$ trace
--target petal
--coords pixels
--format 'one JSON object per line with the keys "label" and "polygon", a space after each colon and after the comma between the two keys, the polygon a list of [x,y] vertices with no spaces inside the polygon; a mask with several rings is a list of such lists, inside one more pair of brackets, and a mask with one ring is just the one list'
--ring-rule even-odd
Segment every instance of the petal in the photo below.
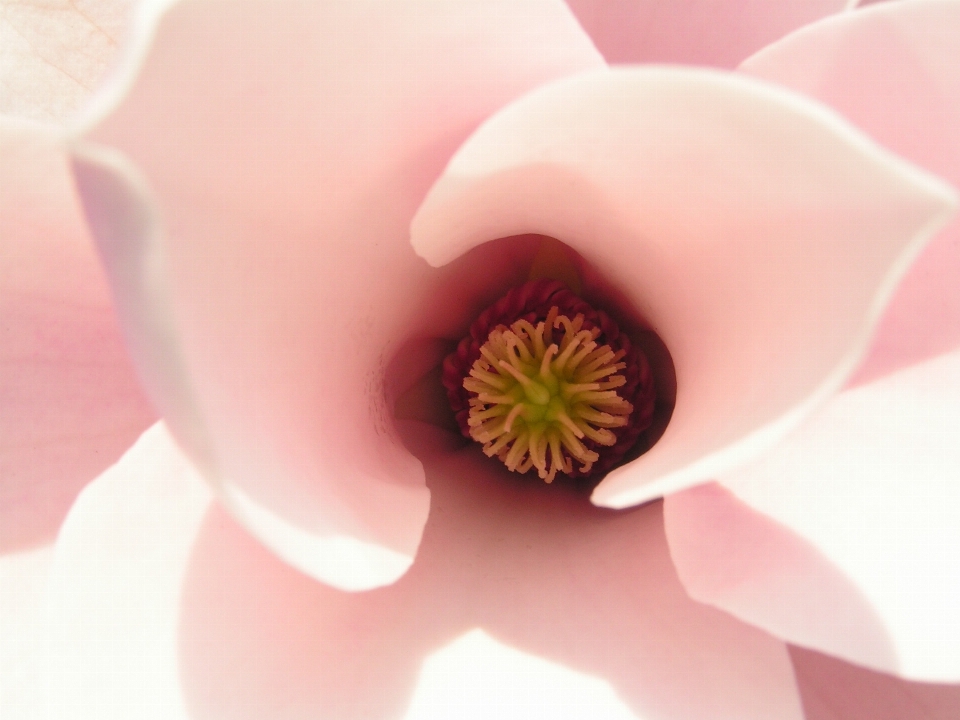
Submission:
{"label": "petal", "polygon": [[[434,502],[416,564],[393,585],[361,594],[344,592],[309,580],[265,551],[223,512],[211,513],[201,532],[183,594],[182,667],[186,694],[195,720],[219,719],[227,706],[236,720],[278,717],[333,717],[349,720],[388,717],[475,717],[466,705],[476,693],[497,709],[482,717],[552,717],[550,699],[539,694],[560,676],[569,684],[566,694],[573,717],[603,717],[605,711],[638,718],[689,719],[801,718],[802,714],[785,646],[779,640],[688,598],[676,578],[664,538],[659,504],[620,514],[591,506],[584,497],[521,481],[504,470],[494,471],[478,449],[434,428],[418,425],[407,440],[421,453]],[[530,684],[496,682],[506,668],[537,675]],[[590,712],[584,706],[599,698],[603,705]],[[445,679],[454,687],[437,687]]]}
{"label": "petal", "polygon": [[960,681],[960,626],[955,620],[960,601],[960,492],[956,481],[960,468],[957,428],[960,424],[960,353],[952,353],[841,394],[799,430],[759,460],[724,477],[722,485],[695,489],[667,499],[666,517],[672,555],[692,597],[714,604],[791,642],[911,679],[950,682]]}
{"label": "petal", "polygon": [[0,97],[0,113],[41,121],[61,122],[67,120],[77,112],[101,81],[117,50],[118,41],[133,4],[130,0],[28,0],[24,2],[5,2],[0,11]]}
{"label": "petal", "polygon": [[[787,85],[830,104],[891,150],[960,186],[960,70],[956,50],[960,43],[960,5],[949,0],[918,0],[910,2],[892,2],[817,23],[779,42],[746,61],[740,69],[752,75]],[[955,219],[924,251],[899,285],[880,325],[869,356],[852,382],[862,382],[960,346],[960,287],[955,280],[960,274],[960,220]]]}
{"label": "petal", "polygon": [[0,551],[20,548],[52,539],[79,489],[113,463],[155,418],[138,385],[112,309],[107,285],[82,218],[65,156],[56,136],[32,124],[8,119],[0,120],[0,427]]}
{"label": "petal", "polygon": [[806,720],[902,720],[906,719],[939,720],[952,720],[960,715],[960,686],[912,682],[855,666],[819,653],[792,647],[790,651],[803,699]]}
{"label": "petal", "polygon": [[22,696],[25,675],[40,644],[41,614],[44,587],[47,580],[53,557],[52,546],[45,546],[27,551],[0,555],[0,664],[0,705],[4,710],[4,718],[15,720],[30,718],[30,708]]}
{"label": "petal", "polygon": [[844,10],[850,3],[846,0],[781,0],[774,2],[762,0],[673,0],[667,3],[655,0],[567,0],[573,11],[609,63],[681,63],[733,68],[746,57],[793,30],[827,15]]}
{"label": "petal", "polygon": [[172,431],[191,451],[232,512],[282,557],[313,576],[342,588],[361,589],[392,582],[410,565],[430,503],[419,462],[403,447],[392,428],[382,386],[385,366],[414,330],[434,284],[430,270],[407,245],[408,223],[425,190],[462,138],[487,114],[535,84],[603,62],[562,2],[545,0],[444,3],[418,2],[256,3],[195,1],[179,3],[162,16],[136,82],[112,113],[90,132],[89,139],[118,148],[141,169],[139,173],[87,145],[77,165],[81,191],[130,321],[137,351],[169,416]]}
{"label": "petal", "polygon": [[182,578],[201,522],[210,503],[210,492],[172,441],[161,423],[147,431],[122,460],[86,488],[71,511],[58,538],[46,596],[44,623],[46,653],[39,659],[23,692],[32,693],[30,718],[68,718],[186,720],[177,666],[177,635]]}
{"label": "petal", "polygon": [[731,74],[672,68],[614,70],[579,76],[534,93],[492,118],[461,148],[420,209],[412,227],[414,249],[436,266],[489,239],[531,231],[555,237],[570,245],[615,285],[665,342],[676,367],[677,405],[663,438],[639,460],[612,471],[594,491],[593,502],[613,508],[636,504],[702,480],[763,450],[840,386],[859,358],[890,289],[924,241],[945,222],[955,202],[950,189],[875,146],[826,109],[791,93]]}
{"label": "petal", "polygon": [[621,701],[608,683],[504,645],[480,630],[473,630],[447,646],[430,655],[424,662],[417,687],[406,715],[406,720],[444,720],[453,716],[463,720],[483,720],[494,717],[506,720],[513,718],[548,717],[554,720],[577,720],[586,716],[598,720],[636,720],[637,716]]}

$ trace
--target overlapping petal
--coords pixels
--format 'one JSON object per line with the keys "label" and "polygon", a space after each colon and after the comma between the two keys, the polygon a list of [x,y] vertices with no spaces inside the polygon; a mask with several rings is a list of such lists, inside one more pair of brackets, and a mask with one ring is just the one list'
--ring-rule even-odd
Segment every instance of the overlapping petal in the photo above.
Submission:
{"label": "overlapping petal", "polygon": [[955,201],[950,188],[877,147],[824,107],[777,88],[725,73],[671,68],[608,70],[563,81],[529,95],[492,118],[460,149],[413,221],[413,247],[438,267],[491,238],[533,231],[558,238],[575,249],[616,287],[666,343],[676,367],[677,403],[668,428],[654,448],[631,464],[613,470],[594,491],[594,503],[622,508],[705,480],[768,447],[841,385],[856,363],[889,292],[924,241],[947,221]]}
{"label": "overlapping petal", "polygon": [[[188,0],[161,14],[138,78],[75,149],[74,170],[142,371],[179,439],[235,517],[214,509],[189,464],[159,427],[82,497],[61,535],[50,597],[52,674],[33,689],[48,717],[79,708],[100,717],[140,714],[259,717],[313,715],[318,705],[362,718],[371,712],[448,717],[456,710],[430,691],[440,658],[471,657],[565,678],[574,698],[623,697],[608,712],[673,717],[799,717],[801,712],[783,643],[686,597],[668,556],[658,505],[615,516],[501,477],[505,472],[421,427],[411,457],[391,422],[388,363],[406,341],[457,325],[456,311],[476,302],[476,283],[496,277],[504,262],[488,252],[464,288],[422,263],[406,243],[410,219],[447,158],[484,117],[540,83],[603,64],[562,5],[543,1],[473,5],[283,2],[272,6]],[[937,632],[960,599],[952,573],[934,583],[960,541],[949,521],[960,509],[948,478],[959,462],[951,432],[930,433],[930,418],[959,422],[960,356],[950,356],[842,396],[775,452],[747,462],[790,431],[849,376],[896,280],[953,208],[950,188],[875,146],[824,108],[770,86],[717,73],[661,69],[596,72],[529,95],[482,127],[453,159],[412,226],[417,253],[439,266],[488,240],[533,232],[559,237],[606,275],[672,350],[680,389],[674,419],[662,441],[644,458],[611,474],[594,495],[594,502],[621,508],[717,475],[726,483],[688,490],[667,501],[670,549],[690,594],[797,642],[914,678],[957,679],[955,632]],[[731,42],[699,45],[723,64],[749,44],[750,33],[733,33]],[[360,596],[344,592],[391,583],[407,569],[420,543],[431,490],[434,504],[417,567],[395,585]],[[234,518],[289,563],[313,576],[306,579],[258,546]],[[884,525],[843,522],[853,504]],[[530,714],[532,698],[511,698],[509,711]],[[898,486],[908,469],[921,472],[906,494]],[[127,573],[151,544],[163,552]],[[104,649],[92,664],[84,647],[95,639]],[[667,38],[655,52],[690,51]],[[915,3],[950,17],[948,3]],[[953,177],[953,151],[936,170]],[[546,667],[507,646],[551,659]],[[952,101],[929,107],[951,118]],[[186,695],[174,674],[180,656]]]}
{"label": "overlapping petal", "polygon": [[[960,401],[960,355],[956,352],[959,299],[956,283],[960,225],[955,220],[927,247],[900,287],[855,387],[841,394],[805,427],[748,470],[722,475],[727,490],[713,487],[667,500],[669,538],[680,572],[692,594],[799,643],[909,678],[960,681],[960,639],[953,609],[960,603],[960,537],[957,532],[957,411]],[[879,6],[810,27],[749,60],[744,69],[798,87],[830,101],[890,146],[956,181],[960,179],[960,85],[954,49],[960,36],[959,3],[921,0]]]}
{"label": "overlapping petal", "polygon": [[[888,148],[958,186],[960,182],[960,71],[955,50],[960,42],[960,4],[951,0],[915,0],[885,3],[817,23],[778,42],[745,62],[741,71],[791,87],[831,105]],[[955,218],[927,247],[903,279],[883,317],[869,355],[853,382],[861,382],[960,346],[960,245],[960,219]]]}
{"label": "overlapping petal", "polygon": [[695,598],[719,606],[790,641],[909,678],[946,682],[960,681],[960,626],[956,621],[956,608],[960,602],[960,495],[956,480],[960,467],[960,390],[960,353],[953,353],[843,393],[800,429],[757,462],[722,478],[722,486],[689,491],[666,499],[670,545],[684,584]]}
{"label": "overlapping petal", "polygon": [[840,12],[852,4],[847,0],[725,0],[673,0],[666,2],[655,0],[567,0],[569,4],[608,62],[615,63],[682,63],[732,68],[753,53],[791,31],[827,15]]}
{"label": "overlapping petal", "polygon": [[[15,718],[200,718],[214,717],[313,716],[319,704],[343,718],[366,717],[387,707],[416,720],[462,714],[462,696],[440,691],[442,682],[476,689],[479,677],[498,679],[507,669],[530,683],[505,682],[486,693],[477,708],[495,709],[499,716],[557,708],[539,692],[556,690],[573,718],[589,702],[591,717],[800,717],[793,682],[778,643],[722,614],[690,602],[680,590],[666,551],[656,507],[614,517],[534,488],[548,503],[510,502],[525,494],[508,475],[492,481],[472,453],[440,453],[426,461],[439,512],[432,519],[418,568],[394,587],[359,595],[324,588],[280,563],[209,500],[209,491],[160,425],[148,432],[118,465],[90,486],[72,511],[57,545],[46,607],[45,660],[25,667],[4,707]],[[806,717],[817,720],[917,717],[952,718],[959,697],[952,689],[899,682],[810,652],[792,649]],[[565,563],[546,550],[558,543],[572,551]],[[580,592],[599,579],[610,592]],[[427,447],[438,448],[427,436],[438,431],[422,428]],[[554,521],[558,513],[575,521],[569,526]],[[583,623],[603,633],[583,634]],[[636,643],[623,642],[639,631]]]}
{"label": "overlapping petal", "polygon": [[[229,508],[290,563],[339,587],[358,589],[391,582],[407,568],[418,544],[429,502],[421,467],[395,436],[384,398],[383,373],[394,352],[426,322],[422,311],[438,282],[407,244],[409,221],[427,188],[461,140],[492,111],[533,86],[603,62],[564,4],[545,0],[463,3],[423,2],[227,3],[190,0],[163,13],[139,73],[114,111],[92,129],[78,154],[77,173],[86,208],[105,252],[120,306],[131,310],[130,337],[158,397],[177,397],[170,427],[217,485]],[[435,302],[430,321],[458,306],[456,290],[448,305]]]}
{"label": "overlapping petal", "polygon": [[111,304],[107,284],[82,217],[63,148],[55,134],[28,121],[0,118],[0,375],[0,553],[51,540],[80,488],[110,466],[156,417],[141,391],[128,357]]}
{"label": "overlapping petal", "polygon": [[21,680],[18,706],[24,720],[70,718],[184,720],[188,717],[181,689],[178,656],[178,632],[181,614],[181,589],[200,524],[212,500],[209,489],[171,439],[164,426],[159,423],[147,431],[120,461],[84,490],[64,524],[58,538],[45,596],[41,655]]}
{"label": "overlapping petal", "polygon": [[[87,489],[69,516],[58,543],[48,601],[50,665],[35,677],[38,704],[32,717],[163,718],[314,718],[318,712],[345,720],[386,717],[435,718],[471,717],[460,696],[438,691],[438,682],[470,669],[491,680],[508,668],[518,676],[485,694],[488,709],[499,701],[498,717],[531,717],[557,706],[539,693],[559,681],[573,718],[590,703],[590,717],[738,720],[803,717],[785,644],[685,595],[669,558],[658,504],[626,513],[612,513],[540,485],[519,486],[505,469],[492,474],[482,455],[462,448],[457,436],[420,423],[405,423],[405,436],[423,459],[435,504],[416,565],[394,585],[364,593],[345,593],[300,574],[269,552],[208,497],[210,493],[161,426],[149,430],[125,458]],[[532,675],[530,684],[516,683],[526,672]]]}

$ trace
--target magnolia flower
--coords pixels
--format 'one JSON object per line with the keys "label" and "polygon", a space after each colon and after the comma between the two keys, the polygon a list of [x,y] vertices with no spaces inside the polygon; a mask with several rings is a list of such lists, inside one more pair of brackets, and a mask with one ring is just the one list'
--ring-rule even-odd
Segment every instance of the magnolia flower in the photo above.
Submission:
{"label": "magnolia flower", "polygon": [[[956,712],[956,689],[894,679],[956,682],[960,676],[957,492],[952,486],[957,386],[954,191],[943,180],[959,182],[958,2],[909,0],[838,15],[802,29],[749,58],[737,73],[665,66],[609,68],[566,5],[544,0],[443,3],[212,3],[195,0],[144,10],[113,78],[69,136],[69,165],[80,199],[69,204],[68,166],[45,130],[12,121],[4,125],[3,218],[44,271],[20,262],[0,308],[18,326],[49,330],[10,353],[13,368],[31,367],[16,407],[37,407],[40,395],[98,429],[70,433],[74,452],[12,486],[28,497],[5,547],[37,541],[84,478],[151,419],[129,375],[94,265],[67,272],[87,259],[79,206],[99,247],[131,355],[163,420],[79,496],[59,533],[34,658],[19,665],[13,704],[29,717],[503,717],[784,718]],[[650,351],[671,420],[649,452],[612,470],[586,497],[513,474],[447,428],[435,368],[480,310],[528,277],[543,236],[571,247],[583,295],[636,322],[630,329]],[[606,28],[598,7],[577,9],[611,59],[731,60],[723,53],[683,56],[676,36],[651,57],[620,55],[625,23]],[[13,425],[12,468],[34,467],[45,423]],[[30,490],[64,465],[75,469],[55,503],[30,503]],[[69,316],[47,316],[43,297],[69,298]],[[787,31],[790,13],[748,27]],[[656,352],[658,337],[670,352],[677,386]],[[873,669],[860,671],[814,650]]]}

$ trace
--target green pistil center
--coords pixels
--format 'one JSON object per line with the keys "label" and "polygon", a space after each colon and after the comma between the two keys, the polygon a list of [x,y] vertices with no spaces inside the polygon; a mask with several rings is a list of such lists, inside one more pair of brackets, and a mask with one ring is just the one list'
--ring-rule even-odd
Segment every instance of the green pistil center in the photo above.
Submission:
{"label": "green pistil center", "polygon": [[509,328],[500,325],[491,332],[462,386],[471,394],[468,424],[472,438],[483,444],[487,456],[497,455],[511,471],[524,473],[536,466],[540,478],[550,483],[559,471],[572,476],[574,459],[581,463],[580,472],[588,472],[600,456],[581,442],[586,438],[608,447],[616,443],[616,435],[609,429],[625,426],[634,407],[615,392],[627,382],[618,372],[625,368],[622,350],[614,352],[609,345],[597,346],[598,328],[582,330],[584,316],[578,315],[572,320],[553,307],[545,320],[534,326],[526,320],[518,320]]}

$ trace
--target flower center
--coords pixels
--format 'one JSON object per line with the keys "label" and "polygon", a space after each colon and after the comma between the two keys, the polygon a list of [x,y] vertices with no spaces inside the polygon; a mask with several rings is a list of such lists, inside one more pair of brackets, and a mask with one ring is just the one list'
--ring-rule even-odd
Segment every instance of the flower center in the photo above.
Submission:
{"label": "flower center", "polygon": [[494,329],[480,349],[481,356],[473,365],[463,383],[464,388],[476,396],[470,399],[469,424],[471,438],[484,444],[483,451],[488,456],[497,455],[511,471],[524,473],[536,466],[541,479],[551,483],[559,470],[570,476],[573,472],[572,459],[582,463],[580,472],[588,473],[599,458],[598,453],[585,447],[581,440],[586,437],[603,446],[613,446],[618,438],[608,428],[626,426],[633,406],[617,394],[616,389],[626,385],[626,378],[616,373],[627,366],[621,360],[626,353],[595,342],[601,328],[583,329],[584,315],[578,315],[571,319],[553,306],[545,320],[534,326],[525,319],[516,320],[509,329],[501,325]]}
{"label": "flower center", "polygon": [[444,362],[443,383],[463,434],[482,444],[485,455],[498,457],[510,471],[525,473],[535,467],[541,479],[551,484],[559,472],[572,477],[591,477],[607,471],[623,457],[651,422],[654,402],[653,377],[645,357],[605,313],[594,309],[557,280],[543,279],[529,282],[513,290],[481,314],[459,346]]}

